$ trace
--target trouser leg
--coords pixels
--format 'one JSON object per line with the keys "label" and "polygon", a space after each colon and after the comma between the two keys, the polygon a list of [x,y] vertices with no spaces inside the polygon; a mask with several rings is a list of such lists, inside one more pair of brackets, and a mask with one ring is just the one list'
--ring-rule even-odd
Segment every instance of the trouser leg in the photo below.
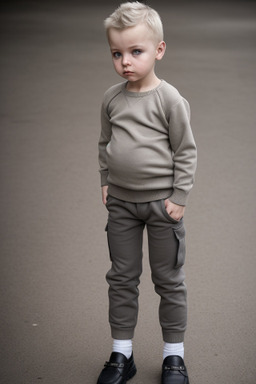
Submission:
{"label": "trouser leg", "polygon": [[182,252],[181,243],[184,239],[178,239],[179,235],[183,237],[184,231],[183,222],[175,224],[165,213],[163,216],[163,209],[160,202],[151,202],[151,214],[150,219],[147,223],[149,250],[149,256],[152,274],[152,279],[155,286],[155,290],[160,296],[159,317],[163,335],[164,342],[176,343],[184,341],[184,333],[186,328],[187,318],[186,287],[184,282],[185,276],[183,268],[179,264],[184,264],[184,258],[181,263],[179,252]]}
{"label": "trouser leg", "polygon": [[107,232],[109,248],[112,265],[106,276],[107,281],[109,285],[109,320],[111,328],[112,337],[115,339],[131,339],[134,334],[134,330],[137,323],[138,309],[138,297],[139,293],[138,288],[142,271],[142,244],[144,224],[141,220],[137,219],[135,213],[131,210],[136,206],[131,204],[109,197],[107,205],[109,212]]}

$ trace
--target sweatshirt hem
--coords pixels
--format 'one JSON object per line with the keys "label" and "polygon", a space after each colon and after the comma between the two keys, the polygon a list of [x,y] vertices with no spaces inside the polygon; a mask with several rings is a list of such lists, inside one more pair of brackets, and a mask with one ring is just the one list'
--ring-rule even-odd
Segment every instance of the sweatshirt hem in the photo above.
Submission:
{"label": "sweatshirt hem", "polygon": [[109,183],[108,194],[120,200],[136,203],[142,203],[146,202],[159,200],[164,199],[166,199],[172,195],[173,191],[171,188],[166,189],[152,190],[145,190],[141,191],[133,190],[126,189]]}

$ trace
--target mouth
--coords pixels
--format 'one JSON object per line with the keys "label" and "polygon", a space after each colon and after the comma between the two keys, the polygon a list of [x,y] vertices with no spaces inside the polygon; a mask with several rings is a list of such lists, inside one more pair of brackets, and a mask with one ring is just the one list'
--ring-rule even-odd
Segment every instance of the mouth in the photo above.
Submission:
{"label": "mouth", "polygon": [[134,73],[130,71],[124,71],[123,74],[127,76],[130,75],[132,75]]}

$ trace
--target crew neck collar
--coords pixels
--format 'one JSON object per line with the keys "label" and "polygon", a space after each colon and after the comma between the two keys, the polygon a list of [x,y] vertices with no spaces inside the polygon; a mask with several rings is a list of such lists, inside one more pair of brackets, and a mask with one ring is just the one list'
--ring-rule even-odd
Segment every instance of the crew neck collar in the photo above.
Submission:
{"label": "crew neck collar", "polygon": [[163,84],[164,80],[161,80],[159,84],[154,88],[153,88],[150,90],[142,92],[135,92],[127,90],[127,86],[128,82],[124,82],[123,85],[123,91],[127,96],[134,97],[142,97],[153,93],[159,89]]}

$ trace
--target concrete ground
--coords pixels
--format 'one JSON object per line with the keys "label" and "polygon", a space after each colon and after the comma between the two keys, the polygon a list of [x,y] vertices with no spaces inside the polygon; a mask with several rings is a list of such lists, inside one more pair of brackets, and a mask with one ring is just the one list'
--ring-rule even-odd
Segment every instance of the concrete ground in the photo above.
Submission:
{"label": "concrete ground", "polygon": [[[1,188],[0,192],[1,264],[0,384],[96,384],[98,375],[110,353],[111,345],[107,315],[107,285],[104,275],[110,266],[104,229],[108,213],[101,204],[97,157],[97,143],[100,128],[99,111],[103,93],[111,85],[121,80],[113,71],[102,23],[119,3],[113,0],[104,2],[52,1],[31,1],[18,2],[6,1],[1,4],[1,92],[1,139],[0,158]],[[196,183],[186,211],[187,245],[186,280],[188,288],[189,318],[185,344],[185,358],[192,384],[254,384],[256,375],[255,357],[256,353],[256,256],[254,242],[256,235],[255,205],[256,189],[256,122],[255,111],[256,81],[256,5],[254,1],[170,1],[152,0],[148,3],[158,10],[165,25],[165,37],[168,47],[165,59],[157,64],[157,74],[177,87],[191,103],[193,131],[197,142],[199,156]],[[162,359],[162,342],[157,312],[159,299],[153,290],[148,263],[146,241],[144,247],[144,271],[141,281],[140,314],[134,342],[134,351],[138,372],[130,384],[159,384]]]}

